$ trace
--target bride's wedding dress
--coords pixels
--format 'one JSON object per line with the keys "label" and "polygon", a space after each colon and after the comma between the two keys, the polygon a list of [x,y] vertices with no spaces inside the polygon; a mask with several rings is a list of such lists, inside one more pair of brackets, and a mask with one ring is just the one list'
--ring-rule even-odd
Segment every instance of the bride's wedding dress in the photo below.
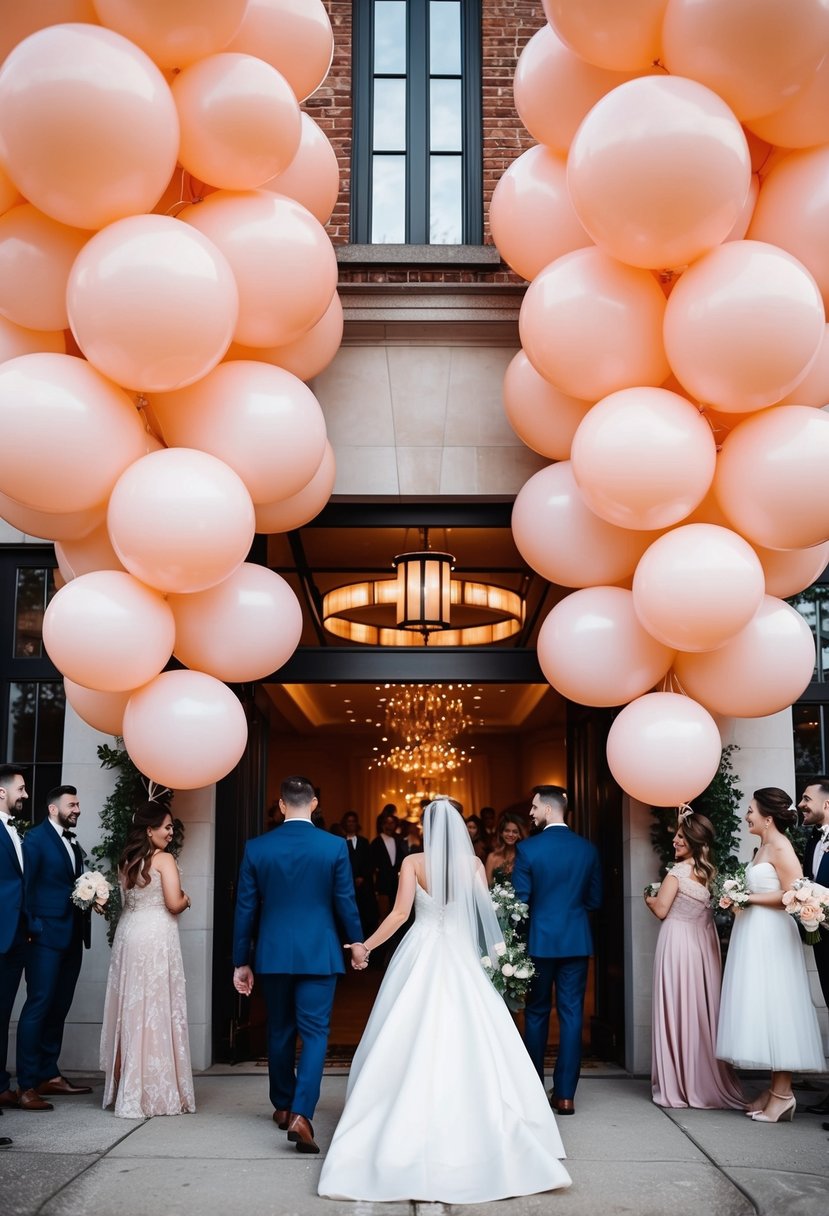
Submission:
{"label": "bride's wedding dress", "polygon": [[350,1070],[345,1107],[322,1169],[318,1192],[327,1197],[376,1201],[406,1200],[474,1203],[568,1187],[571,1180],[560,1159],[565,1156],[554,1115],[509,1012],[482,968],[479,952],[465,923],[418,885],[415,896],[416,921],[393,956]]}

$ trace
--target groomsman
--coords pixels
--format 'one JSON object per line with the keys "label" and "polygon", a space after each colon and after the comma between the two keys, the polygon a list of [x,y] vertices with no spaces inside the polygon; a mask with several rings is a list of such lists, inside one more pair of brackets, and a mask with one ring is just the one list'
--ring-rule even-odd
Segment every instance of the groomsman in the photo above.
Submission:
{"label": "groomsman", "polygon": [[7,1065],[9,1023],[25,962],[26,926],[23,904],[23,858],[22,841],[15,827],[15,818],[19,816],[28,797],[23,775],[14,764],[2,764],[0,768],[0,1110],[17,1106],[17,1095],[11,1088],[11,1080]]}
{"label": "groomsman", "polygon": [[575,1114],[574,1096],[580,1073],[583,1012],[589,958],[593,949],[588,913],[601,905],[602,885],[599,858],[595,845],[573,833],[566,824],[567,796],[565,789],[552,785],[534,786],[530,815],[539,833],[518,844],[512,879],[517,898],[529,905],[529,954],[536,968],[525,1009],[525,1045],[543,1083],[544,1061],[554,989],[560,1040],[550,1104],[561,1115]]}
{"label": "groomsman", "polygon": [[[798,805],[804,825],[812,828],[805,850],[803,867],[805,876],[829,888],[829,777],[820,777],[807,786]],[[821,934],[820,941],[813,946],[815,960],[824,1001],[829,1007],[829,935]],[[805,1109],[813,1113],[829,1114],[829,1094],[821,1101]]]}
{"label": "groomsman", "polygon": [[373,872],[370,844],[367,838],[360,834],[358,817],[355,811],[348,811],[343,817],[340,825],[347,844],[355,888],[356,900],[363,931],[363,938],[369,936],[377,926],[378,910],[374,889]]}
{"label": "groomsman", "polygon": [[18,1022],[18,1108],[28,1111],[48,1111],[54,1109],[47,1097],[89,1094],[91,1087],[73,1085],[60,1073],[59,1061],[65,1022],[71,1005],[82,962],[83,947],[90,947],[91,917],[76,907],[71,900],[73,885],[84,869],[84,856],[73,832],[81,812],[76,787],[64,784],[48,793],[48,818],[25,834],[23,845],[24,871],[24,905],[31,939],[27,950],[26,973],[27,997]]}

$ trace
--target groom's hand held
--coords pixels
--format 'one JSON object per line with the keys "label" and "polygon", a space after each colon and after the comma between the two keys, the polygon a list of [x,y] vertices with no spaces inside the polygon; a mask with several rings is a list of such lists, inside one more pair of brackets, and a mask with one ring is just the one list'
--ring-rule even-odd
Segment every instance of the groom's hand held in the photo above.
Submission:
{"label": "groom's hand held", "polygon": [[236,990],[242,995],[249,996],[252,991],[254,983],[254,977],[250,967],[246,965],[234,968],[233,979],[233,983]]}
{"label": "groom's hand held", "polygon": [[353,969],[358,970],[362,970],[366,968],[368,963],[369,952],[363,943],[350,943],[344,947],[351,950],[351,964]]}

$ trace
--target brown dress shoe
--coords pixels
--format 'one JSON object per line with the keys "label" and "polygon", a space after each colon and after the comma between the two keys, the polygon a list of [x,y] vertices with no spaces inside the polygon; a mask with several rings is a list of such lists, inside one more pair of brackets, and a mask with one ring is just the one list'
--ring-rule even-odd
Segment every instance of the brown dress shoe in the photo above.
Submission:
{"label": "brown dress shoe", "polygon": [[90,1094],[93,1089],[89,1086],[77,1086],[73,1084],[64,1077],[60,1077],[40,1084],[37,1088],[37,1093],[43,1096],[68,1096]]}
{"label": "brown dress shoe", "polygon": [[575,1113],[574,1101],[571,1099],[558,1099],[555,1108],[558,1114],[563,1116],[568,1115],[574,1115]]}
{"label": "brown dress shoe", "polygon": [[18,1108],[25,1111],[52,1111],[54,1108],[52,1104],[43,1100],[39,1095],[36,1089],[30,1089],[26,1090],[18,1090]]}
{"label": "brown dress shoe", "polygon": [[289,1110],[278,1109],[273,1111],[273,1120],[279,1129],[284,1131],[288,1129],[290,1114]]}
{"label": "brown dress shoe", "polygon": [[17,1108],[18,1104],[17,1094],[11,1090],[7,1090],[0,1093],[0,1109],[5,1108]]}
{"label": "brown dress shoe", "polygon": [[289,1141],[295,1142],[297,1151],[303,1153],[319,1153],[320,1150],[313,1137],[313,1129],[311,1123],[303,1115],[291,1113],[289,1119],[287,1137]]}

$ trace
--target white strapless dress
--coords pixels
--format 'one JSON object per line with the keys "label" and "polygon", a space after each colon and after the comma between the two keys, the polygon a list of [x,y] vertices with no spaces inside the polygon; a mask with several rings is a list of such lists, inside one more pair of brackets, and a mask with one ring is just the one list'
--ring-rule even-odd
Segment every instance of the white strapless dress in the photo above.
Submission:
{"label": "white strapless dress", "polygon": [[[742,1068],[781,1071],[820,1072],[827,1068],[814,1004],[811,997],[802,944],[794,920],[782,909],[752,905],[737,912],[725,963],[716,1056]],[[751,892],[770,892],[782,889],[776,872],[769,862],[748,865],[746,882]]]}
{"label": "white strapless dress", "polygon": [[506,1006],[483,971],[476,948],[466,936],[451,928],[427,893],[418,886],[415,899],[416,920],[392,958],[351,1067],[346,1104],[322,1168],[318,1193],[327,1197],[372,1201],[438,1201],[452,1204],[475,1203],[569,1187],[571,1180],[560,1159],[566,1155],[547,1097]]}

